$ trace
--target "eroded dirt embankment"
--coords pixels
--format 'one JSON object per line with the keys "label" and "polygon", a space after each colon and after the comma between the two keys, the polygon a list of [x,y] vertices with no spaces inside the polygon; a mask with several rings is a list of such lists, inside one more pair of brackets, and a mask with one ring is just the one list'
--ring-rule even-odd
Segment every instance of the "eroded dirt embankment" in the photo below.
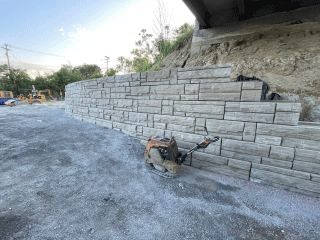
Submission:
{"label": "eroded dirt embankment", "polygon": [[172,67],[185,67],[202,66],[216,64],[230,63],[233,65],[232,76],[234,79],[239,75],[255,76],[268,82],[271,87],[272,91],[294,93],[303,96],[310,95],[320,97],[320,22],[305,22],[297,21],[267,28],[253,29],[255,33],[244,33],[240,37],[238,33],[236,38],[228,37],[220,39],[218,44],[217,41],[208,48],[199,54],[194,56],[190,56],[190,51],[191,41],[183,48],[178,50],[170,55],[163,64],[163,68]]}

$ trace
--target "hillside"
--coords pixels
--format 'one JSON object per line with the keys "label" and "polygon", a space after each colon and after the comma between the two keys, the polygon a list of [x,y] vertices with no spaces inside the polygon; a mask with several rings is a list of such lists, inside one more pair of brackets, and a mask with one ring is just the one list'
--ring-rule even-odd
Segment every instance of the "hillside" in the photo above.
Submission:
{"label": "hillside", "polygon": [[320,97],[320,22],[296,22],[270,29],[257,32],[253,34],[244,34],[236,39],[233,39],[229,37],[221,38],[219,43],[212,44],[211,47],[204,50],[199,54],[191,56],[190,52],[191,44],[191,38],[186,42],[185,46],[175,51],[166,58],[161,68],[203,66],[215,64],[231,63],[233,66],[231,78],[235,80],[238,75],[255,76],[267,82],[270,86],[272,91],[282,93],[299,95],[303,105],[319,105]]}

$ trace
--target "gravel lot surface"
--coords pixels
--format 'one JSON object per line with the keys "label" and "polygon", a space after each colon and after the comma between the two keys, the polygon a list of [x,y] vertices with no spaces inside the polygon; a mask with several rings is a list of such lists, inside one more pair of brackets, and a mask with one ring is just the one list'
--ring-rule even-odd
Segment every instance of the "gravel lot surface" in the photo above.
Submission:
{"label": "gravel lot surface", "polygon": [[106,129],[74,119],[64,113],[63,104],[51,105],[19,105],[15,107],[0,107],[0,239],[78,239],[246,239],[320,239],[320,199],[310,197],[222,175],[207,172],[184,166],[180,177],[173,179],[164,179],[147,171],[144,165],[143,154],[144,148],[139,141],[115,130]]}

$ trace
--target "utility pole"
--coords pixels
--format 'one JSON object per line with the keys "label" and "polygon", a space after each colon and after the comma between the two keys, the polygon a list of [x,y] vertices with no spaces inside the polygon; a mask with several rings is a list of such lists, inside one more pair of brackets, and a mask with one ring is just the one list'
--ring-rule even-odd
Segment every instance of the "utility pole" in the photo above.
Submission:
{"label": "utility pole", "polygon": [[10,73],[10,67],[9,54],[7,53],[11,50],[8,48],[8,44],[4,44],[4,47],[0,47],[6,50],[5,56],[6,54],[8,65],[9,71]]}
{"label": "utility pole", "polygon": [[105,56],[105,59],[107,67],[106,74],[108,78],[108,67],[109,59],[111,59],[107,56]]}

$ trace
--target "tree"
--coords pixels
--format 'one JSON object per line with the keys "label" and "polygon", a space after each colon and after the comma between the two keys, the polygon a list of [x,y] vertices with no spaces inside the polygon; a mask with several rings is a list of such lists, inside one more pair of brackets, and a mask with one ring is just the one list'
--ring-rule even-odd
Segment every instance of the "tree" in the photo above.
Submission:
{"label": "tree", "polygon": [[83,65],[75,67],[74,69],[80,72],[84,80],[89,79],[95,78],[99,78],[103,76],[102,72],[101,74],[101,69],[98,65],[94,64],[83,64]]}
{"label": "tree", "polygon": [[107,73],[106,71],[106,76],[111,77],[111,76],[115,76],[117,72],[118,71],[114,68],[109,68]]}

